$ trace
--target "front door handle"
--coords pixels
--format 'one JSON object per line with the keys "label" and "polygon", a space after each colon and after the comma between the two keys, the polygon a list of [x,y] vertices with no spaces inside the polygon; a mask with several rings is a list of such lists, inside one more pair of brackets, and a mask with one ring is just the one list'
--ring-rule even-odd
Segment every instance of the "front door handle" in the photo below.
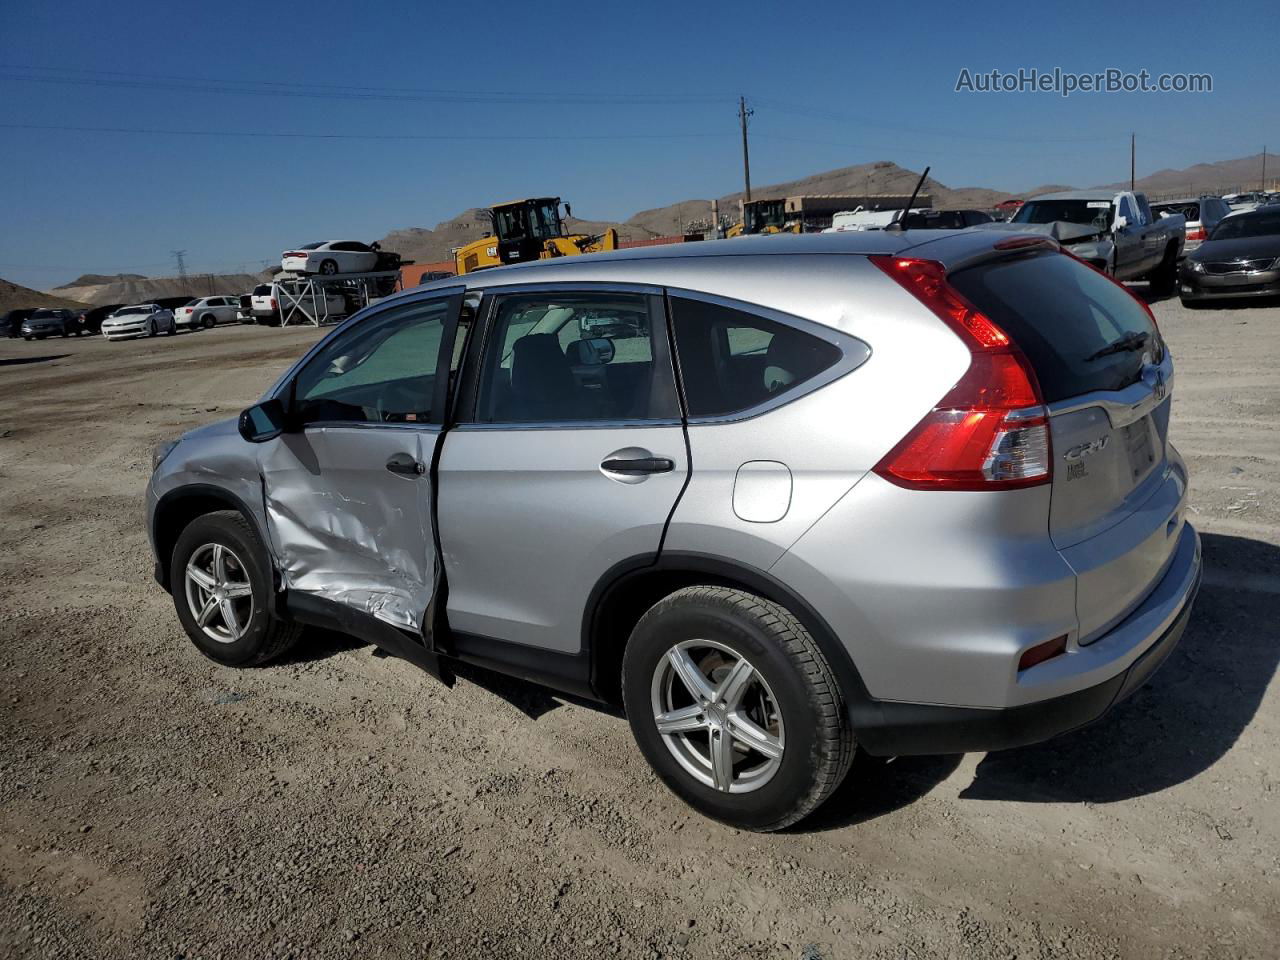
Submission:
{"label": "front door handle", "polygon": [[403,476],[415,477],[425,474],[426,468],[424,464],[418,461],[408,453],[399,453],[392,456],[386,463],[386,469],[391,472]]}
{"label": "front door handle", "polygon": [[607,472],[628,476],[634,476],[670,472],[675,468],[674,462],[670,458],[654,457],[626,459],[607,459],[601,463],[601,469]]}

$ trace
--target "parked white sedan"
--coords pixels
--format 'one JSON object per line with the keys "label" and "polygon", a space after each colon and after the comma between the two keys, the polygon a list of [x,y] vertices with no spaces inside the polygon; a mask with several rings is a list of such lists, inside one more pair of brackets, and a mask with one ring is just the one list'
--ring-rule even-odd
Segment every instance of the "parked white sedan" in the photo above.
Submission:
{"label": "parked white sedan", "polygon": [[221,296],[212,296],[194,300],[175,311],[175,320],[177,324],[193,330],[201,328],[209,329],[220,323],[236,322],[239,305],[239,297]]}
{"label": "parked white sedan", "polygon": [[162,332],[171,335],[176,333],[176,325],[173,312],[153,303],[124,306],[102,321],[101,334],[108,340],[115,340],[141,336],[152,337]]}
{"label": "parked white sedan", "polygon": [[301,274],[317,274],[328,276],[344,273],[373,272],[378,262],[378,252],[368,245],[357,241],[327,241],[303,245],[283,253],[281,263],[283,271]]}

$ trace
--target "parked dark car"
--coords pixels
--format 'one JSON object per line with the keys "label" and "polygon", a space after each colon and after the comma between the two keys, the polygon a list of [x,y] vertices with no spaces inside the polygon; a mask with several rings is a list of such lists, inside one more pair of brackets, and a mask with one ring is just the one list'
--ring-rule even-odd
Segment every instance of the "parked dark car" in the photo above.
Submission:
{"label": "parked dark car", "polygon": [[1236,213],[1221,221],[1206,241],[1183,262],[1179,277],[1179,291],[1182,302],[1188,305],[1208,299],[1269,297],[1280,296],[1280,206],[1269,206],[1248,212]]}
{"label": "parked dark car", "polygon": [[906,229],[961,229],[971,226],[994,222],[994,218],[980,210],[944,210],[926,209],[909,212],[902,223]]}
{"label": "parked dark car", "polygon": [[100,333],[103,320],[116,310],[126,304],[120,303],[96,306],[86,311],[80,315],[80,323],[84,330],[92,335]]}
{"label": "parked dark car", "polygon": [[25,340],[37,339],[41,340],[54,335],[65,337],[82,334],[84,330],[79,321],[79,315],[73,310],[61,308],[42,308],[34,310],[21,324],[21,334]]}
{"label": "parked dark car", "polygon": [[0,318],[0,338],[15,338],[19,336],[22,323],[34,312],[34,308],[20,308],[7,311]]}

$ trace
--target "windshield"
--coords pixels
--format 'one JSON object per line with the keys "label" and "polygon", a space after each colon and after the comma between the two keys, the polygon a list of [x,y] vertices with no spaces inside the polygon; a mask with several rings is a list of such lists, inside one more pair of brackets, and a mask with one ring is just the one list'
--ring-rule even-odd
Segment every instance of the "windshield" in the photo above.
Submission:
{"label": "windshield", "polygon": [[1223,240],[1276,235],[1280,233],[1280,211],[1269,211],[1243,215],[1238,214],[1224,219],[1214,230],[1210,237],[1211,240]]}
{"label": "windshield", "polygon": [[60,313],[57,311],[49,309],[38,309],[31,314],[30,319],[48,319],[53,318],[55,319],[60,317]]}
{"label": "windshield", "polygon": [[557,237],[562,235],[556,202],[545,202],[533,206],[530,210],[530,222],[532,235],[538,239]]}
{"label": "windshield", "polygon": [[120,316],[134,314],[148,314],[152,312],[150,306],[132,306],[119,309],[115,315]]}
{"label": "windshield", "polygon": [[494,210],[495,229],[497,237],[501,240],[509,240],[522,239],[527,235],[526,214],[526,208],[517,206]]}
{"label": "windshield", "polygon": [[1045,224],[1061,221],[1106,229],[1112,224],[1113,210],[1111,202],[1100,200],[1064,199],[1060,200],[1049,200],[1027,201],[1012,218],[1013,223]]}
{"label": "windshield", "polygon": [[744,230],[748,233],[755,233],[769,226],[781,228],[784,224],[784,204],[782,200],[772,200],[753,203],[746,206],[744,210]]}
{"label": "windshield", "polygon": [[296,247],[295,249],[302,251],[316,250],[317,249],[324,245],[324,242],[315,242],[313,243],[307,244]]}

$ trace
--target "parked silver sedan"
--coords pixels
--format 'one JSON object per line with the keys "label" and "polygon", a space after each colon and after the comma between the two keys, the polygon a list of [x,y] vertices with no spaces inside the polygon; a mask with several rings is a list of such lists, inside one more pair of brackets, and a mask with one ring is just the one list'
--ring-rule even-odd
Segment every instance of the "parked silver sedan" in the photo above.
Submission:
{"label": "parked silver sedan", "polygon": [[197,648],[223,664],[258,664],[282,655],[311,623],[355,634],[449,682],[459,660],[623,706],[639,748],[663,782],[703,814],[751,830],[778,830],[813,812],[846,777],[856,747],[883,756],[1001,749],[1036,742],[1094,720],[1145,683],[1181,638],[1201,576],[1200,538],[1187,520],[1187,468],[1169,440],[1174,365],[1146,306],[1113,280],[1062,252],[1051,238],[990,232],[910,230],[760,238],[609,253],[494,269],[417,288],[363,310],[316,345],[240,418],[207,425],[157,449],[146,501],[158,582],[171,592],[178,619]]}
{"label": "parked silver sedan", "polygon": [[159,333],[172,334],[176,332],[175,314],[155,303],[124,306],[102,321],[101,334],[108,340],[125,339],[142,336],[153,337]]}
{"label": "parked silver sedan", "polygon": [[231,296],[210,296],[193,300],[175,310],[175,323],[190,330],[211,329],[219,323],[238,322],[239,298]]}

